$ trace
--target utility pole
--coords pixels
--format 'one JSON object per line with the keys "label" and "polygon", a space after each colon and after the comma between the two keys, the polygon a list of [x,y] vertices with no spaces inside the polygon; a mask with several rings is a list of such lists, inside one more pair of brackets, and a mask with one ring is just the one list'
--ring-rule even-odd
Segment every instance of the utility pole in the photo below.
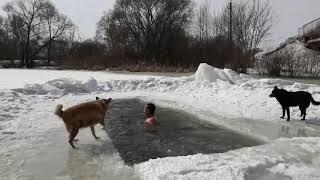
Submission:
{"label": "utility pole", "polygon": [[234,52],[234,45],[232,35],[232,24],[233,26],[232,19],[233,21],[232,14],[233,10],[231,9],[233,9],[232,4],[232,0],[230,0],[229,7],[229,35],[230,51],[230,58],[233,59],[235,58],[237,62],[237,63],[234,68],[235,70],[239,70],[239,64],[240,66],[239,58],[236,58]]}
{"label": "utility pole", "polygon": [[229,9],[230,10],[229,19],[230,23],[229,21],[230,24],[229,25],[229,38],[231,43],[232,39],[232,0],[230,0]]}

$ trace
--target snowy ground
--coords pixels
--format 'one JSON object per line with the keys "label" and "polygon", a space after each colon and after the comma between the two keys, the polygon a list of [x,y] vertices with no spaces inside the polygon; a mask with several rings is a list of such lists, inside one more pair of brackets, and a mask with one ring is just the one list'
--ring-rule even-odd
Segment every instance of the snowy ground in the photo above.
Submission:
{"label": "snowy ground", "polygon": [[[153,179],[320,179],[320,137],[320,127],[300,121],[298,108],[291,108],[291,120],[290,124],[279,118],[282,112],[280,105],[275,100],[268,97],[275,85],[291,90],[305,90],[310,92],[316,100],[320,101],[320,86],[273,79],[262,79],[258,80],[245,75],[240,75],[230,70],[221,70],[202,64],[195,75],[187,77],[170,77],[118,74],[103,72],[58,71],[28,70],[0,70],[0,174],[5,179],[43,179],[43,175],[35,170],[40,166],[44,172],[50,172],[48,179],[85,179],[92,174],[99,174],[92,179],[126,179],[130,178]],[[221,154],[197,155],[182,157],[175,157],[152,160],[136,165],[132,168],[123,164],[108,137],[103,137],[104,142],[94,142],[90,139],[88,131],[79,132],[80,138],[85,140],[80,142],[80,152],[70,151],[66,141],[66,135],[63,123],[53,115],[53,109],[58,103],[62,103],[66,107],[85,101],[94,99],[96,96],[118,98],[127,98],[134,97],[190,112],[209,122],[227,127],[242,133],[251,135],[266,141],[266,145],[240,149]],[[307,121],[320,125],[320,108],[312,105],[307,112]],[[94,166],[95,171],[90,173],[81,169]],[[36,162],[36,160],[47,158],[51,161]],[[86,164],[78,157],[85,157],[89,155],[85,160]],[[72,163],[85,164],[82,168]],[[84,176],[78,177],[81,172],[86,172]],[[67,159],[63,167],[58,166]]]}

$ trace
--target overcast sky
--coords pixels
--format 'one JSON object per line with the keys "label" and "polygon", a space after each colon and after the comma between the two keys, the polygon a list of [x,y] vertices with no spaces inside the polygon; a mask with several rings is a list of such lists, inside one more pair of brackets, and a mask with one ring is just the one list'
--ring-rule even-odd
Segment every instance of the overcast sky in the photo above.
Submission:
{"label": "overcast sky", "polygon": [[[278,19],[278,23],[273,30],[273,34],[265,44],[270,45],[275,45],[283,41],[288,37],[297,34],[298,28],[304,24],[312,20],[320,17],[320,0],[271,0],[272,5],[274,13]],[[79,28],[81,34],[83,38],[90,38],[94,36],[97,22],[102,15],[104,11],[112,8],[115,0],[53,0],[59,10],[63,13],[69,16]],[[226,3],[230,0],[211,0],[216,11],[220,11],[225,2]],[[10,0],[0,0],[0,6],[2,7]]]}

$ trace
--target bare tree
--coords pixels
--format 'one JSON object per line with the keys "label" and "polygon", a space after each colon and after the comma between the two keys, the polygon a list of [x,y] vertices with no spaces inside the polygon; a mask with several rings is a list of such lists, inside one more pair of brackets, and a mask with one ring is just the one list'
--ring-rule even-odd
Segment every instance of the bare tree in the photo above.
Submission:
{"label": "bare tree", "polygon": [[18,16],[14,15],[13,15],[8,18],[5,19],[5,27],[11,38],[14,39],[17,51],[17,53],[19,57],[23,62],[25,54],[25,52],[24,54],[25,40],[25,36],[23,26],[24,26],[23,19]]}
{"label": "bare tree", "polygon": [[211,10],[210,12],[210,7],[211,5],[209,1],[210,0],[206,0],[204,3],[199,6],[199,8],[196,19],[196,32],[195,34],[199,42],[200,48],[200,55],[202,59],[204,59],[209,58],[205,56],[203,51],[209,48],[209,41],[213,39],[214,37],[213,31],[214,27],[212,23],[213,17]]}
{"label": "bare tree", "polygon": [[111,32],[113,28],[115,30],[116,28],[111,26],[115,26],[113,19],[112,21],[113,11],[109,10],[111,11],[105,12],[104,13],[104,14],[100,19],[98,23],[97,22],[96,36],[95,38],[99,41],[105,44],[108,52],[110,52],[112,48],[112,37],[114,33]]}
{"label": "bare tree", "polygon": [[4,19],[0,14],[0,43],[3,43],[5,41],[6,33],[4,21]]}
{"label": "bare tree", "polygon": [[0,60],[2,59],[6,59],[7,55],[11,53],[8,52],[9,48],[11,48],[11,44],[10,43],[12,42],[10,38],[7,30],[6,27],[4,18],[1,15],[0,18]]}
{"label": "bare tree", "polygon": [[96,40],[104,44],[105,44],[105,48],[107,56],[115,56],[117,57],[121,60],[125,59],[129,52],[133,52],[134,50],[132,42],[129,37],[132,37],[129,33],[124,25],[119,23],[117,15],[119,15],[114,13],[115,12],[111,10],[109,11],[104,13],[104,14],[99,21],[97,25],[96,36]]}
{"label": "bare tree", "polygon": [[[169,39],[172,42],[179,32],[183,31],[190,21],[192,13],[192,5],[191,0],[117,0],[113,11],[105,15],[101,20],[98,27],[99,32],[103,31],[105,32],[101,34],[108,35],[103,38],[109,42],[115,42],[111,40],[119,36],[109,36],[112,34],[116,34],[115,31],[120,32],[120,34],[126,33],[126,43],[122,44],[128,49],[130,49],[132,55],[137,59],[143,59],[146,61],[151,61],[162,59],[170,53],[170,51],[166,46]],[[109,22],[108,24],[102,22]]]}
{"label": "bare tree", "polygon": [[[253,58],[255,51],[263,40],[269,36],[272,28],[276,22],[274,17],[272,14],[272,8],[269,0],[265,1],[257,0],[247,1],[243,0],[233,1],[232,22],[232,33],[233,40],[237,46],[241,49],[246,56]],[[218,29],[218,33],[225,36],[229,33],[230,18],[229,13],[229,8],[227,4],[222,13],[215,18],[215,25]]]}
{"label": "bare tree", "polygon": [[[74,26],[72,22],[69,18],[62,14],[60,14],[52,3],[48,1],[47,3],[46,1],[45,7],[40,15],[44,20],[45,22],[45,26],[43,26],[44,30],[44,33],[42,37],[40,35],[39,39],[42,39],[42,47],[47,47],[47,63],[49,67],[51,59],[52,53],[52,48],[54,41],[58,39],[63,42],[65,35],[67,35],[67,31],[72,31],[74,30]],[[37,50],[40,51],[40,49]]]}
{"label": "bare tree", "polygon": [[47,51],[48,64],[50,64],[52,47],[53,42],[57,39],[61,39],[67,30],[71,30],[73,26],[72,22],[65,16],[59,13],[54,6],[50,0],[14,0],[7,3],[4,9],[7,15],[7,27],[9,31],[16,40],[21,58],[23,61],[25,66],[29,69],[32,65],[32,60],[36,58],[40,54],[46,47]]}
{"label": "bare tree", "polygon": [[45,7],[45,0],[14,0],[7,3],[3,10],[7,13],[7,18],[9,22],[9,26],[10,30],[14,35],[18,42],[22,50],[22,56],[24,63],[27,67],[31,67],[30,58],[33,56],[31,46],[33,39],[39,35],[37,33],[42,26],[42,22],[40,16],[41,12]]}
{"label": "bare tree", "polygon": [[0,44],[1,48],[3,47],[8,40],[9,36],[6,30],[5,26],[5,22],[3,17],[1,15],[0,18]]}

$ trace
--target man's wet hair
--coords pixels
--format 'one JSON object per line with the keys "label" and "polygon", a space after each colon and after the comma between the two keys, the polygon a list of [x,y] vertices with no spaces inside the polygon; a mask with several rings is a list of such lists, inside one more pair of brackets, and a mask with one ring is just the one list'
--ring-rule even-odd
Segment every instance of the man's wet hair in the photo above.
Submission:
{"label": "man's wet hair", "polygon": [[154,104],[152,103],[148,103],[146,106],[146,107],[149,111],[151,115],[154,115],[156,108]]}

